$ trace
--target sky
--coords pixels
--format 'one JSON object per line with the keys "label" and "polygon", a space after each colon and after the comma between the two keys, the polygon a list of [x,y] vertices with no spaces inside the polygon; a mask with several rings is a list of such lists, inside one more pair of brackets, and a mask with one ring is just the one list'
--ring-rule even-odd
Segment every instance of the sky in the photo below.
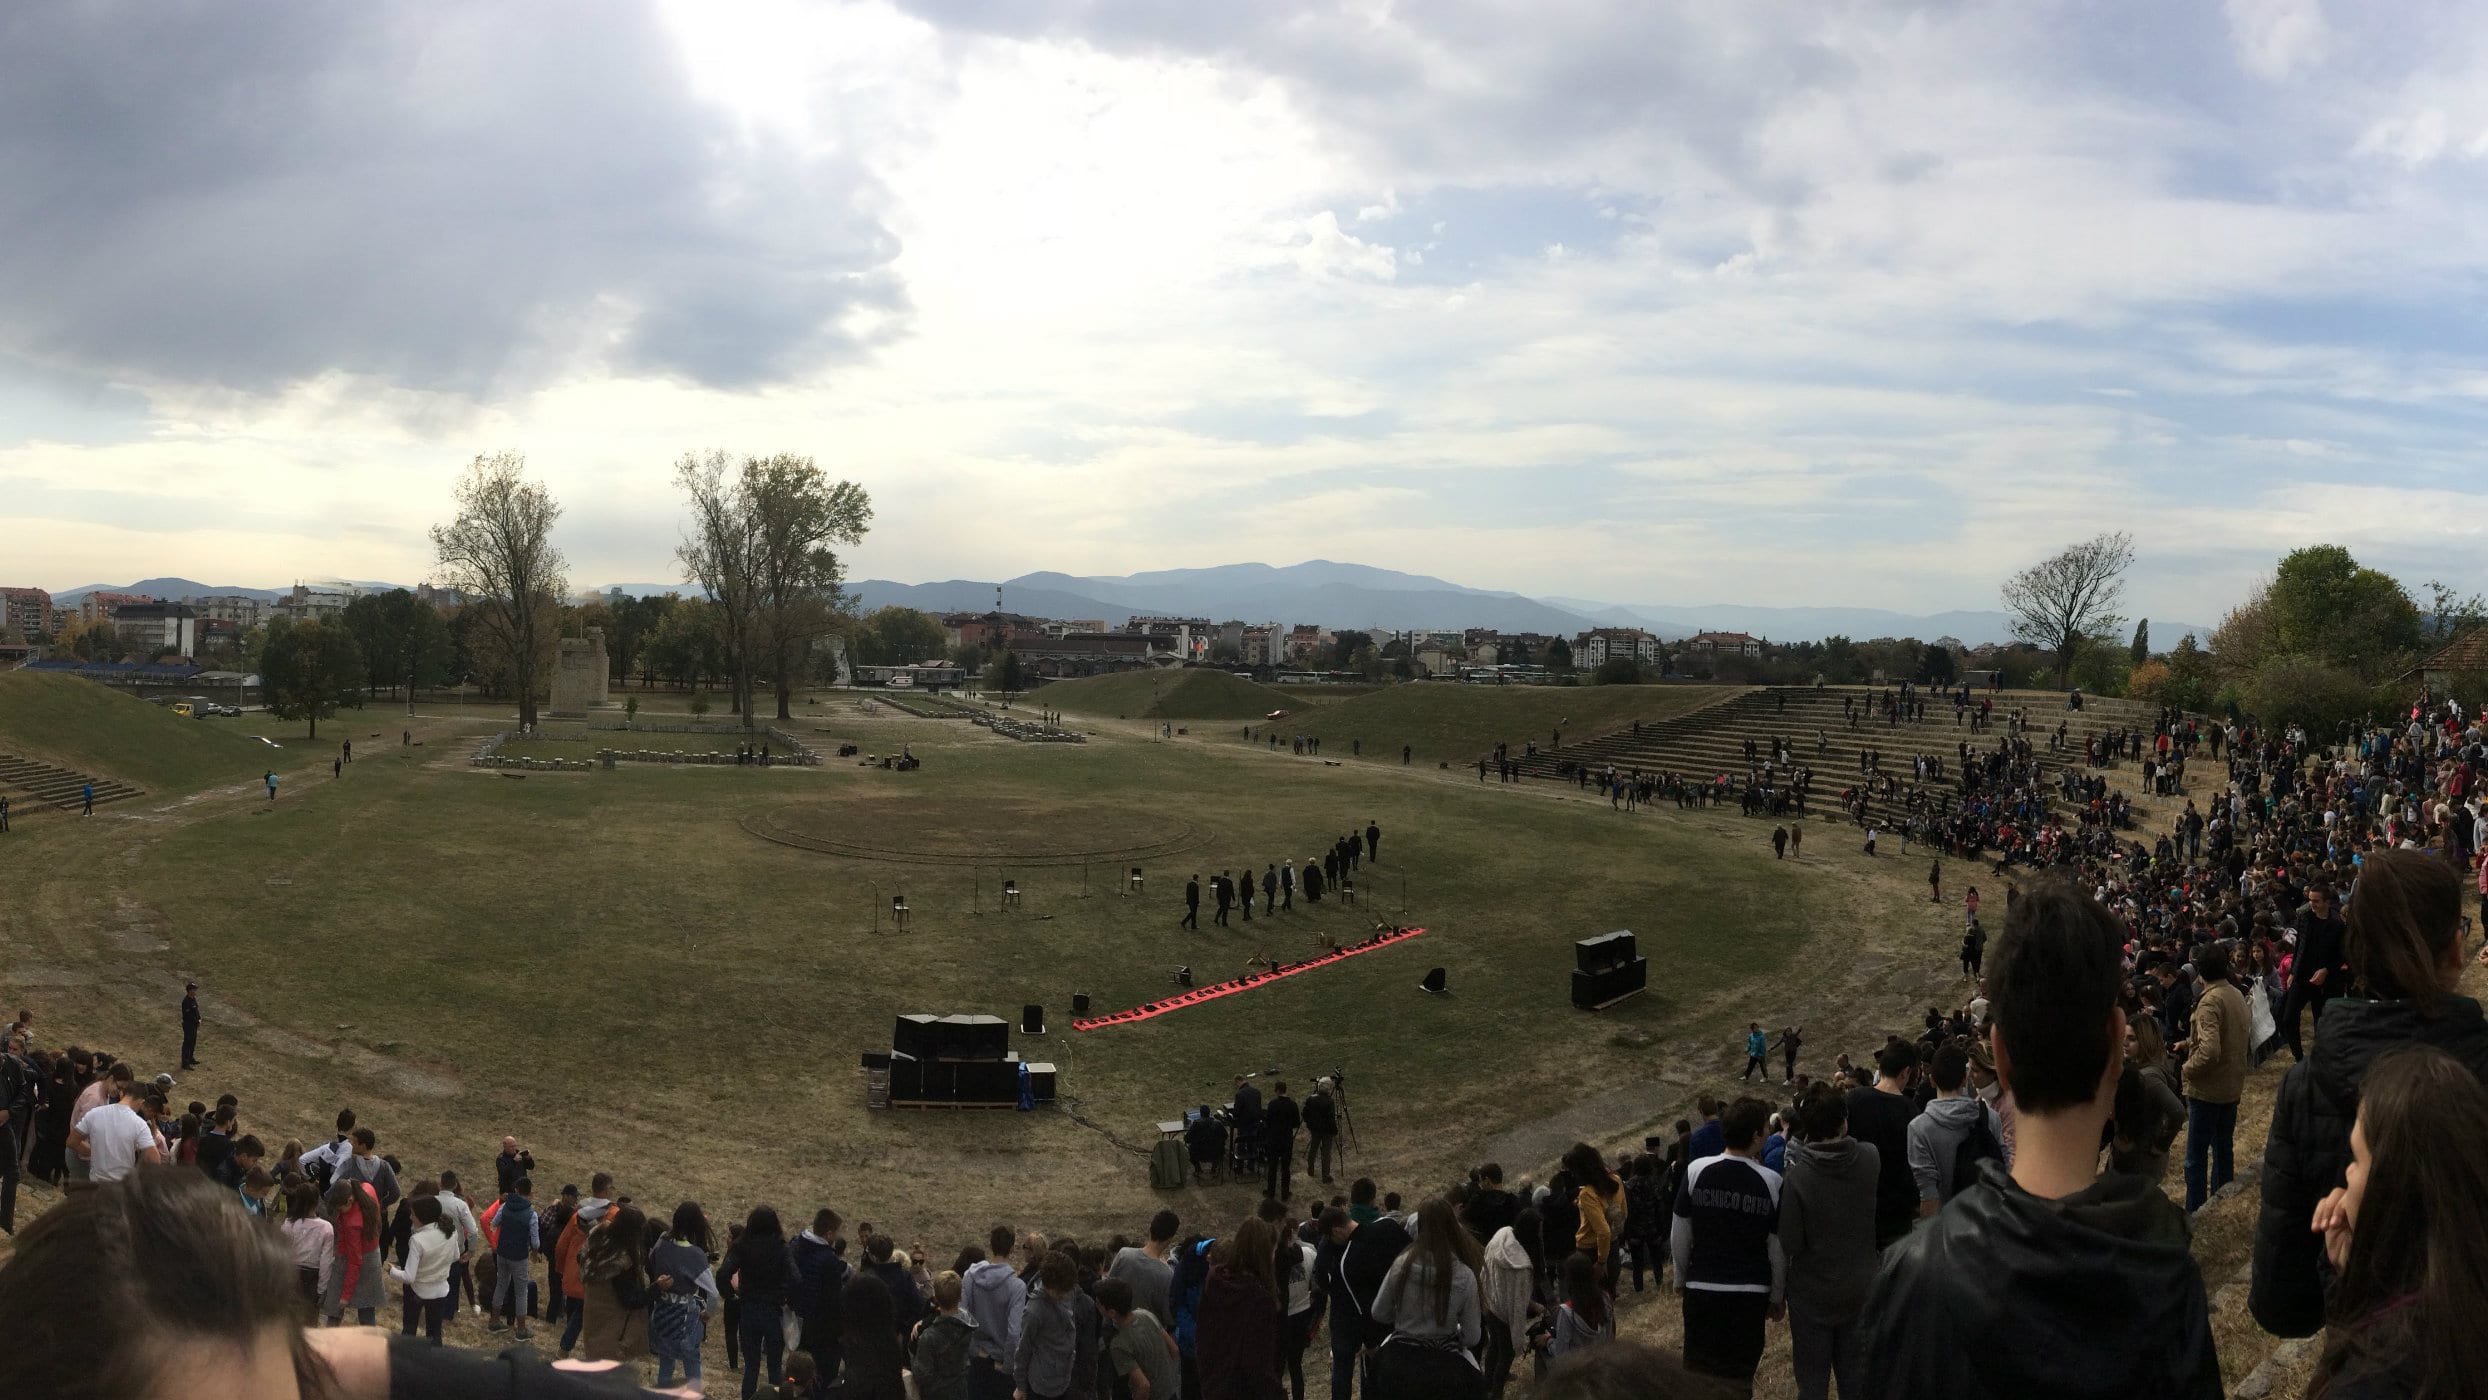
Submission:
{"label": "sky", "polygon": [[2488,26],[2477,4],[2218,3],[1568,0],[1195,4],[1150,0],[269,0],[244,6],[92,0],[0,10],[0,582],[62,588],[160,575],[258,587],[318,576],[419,581],[456,476],[475,455],[515,449],[556,495],[574,585],[671,580],[683,513],[671,466],[685,452],[802,453],[870,490],[877,516],[850,573],[909,581],[1337,558],[1514,591],[1629,602],[1992,608],[2004,574],[2102,529],[2136,537],[2127,611],[2213,622],[2291,547],[2332,541],[2405,578],[2487,588]]}

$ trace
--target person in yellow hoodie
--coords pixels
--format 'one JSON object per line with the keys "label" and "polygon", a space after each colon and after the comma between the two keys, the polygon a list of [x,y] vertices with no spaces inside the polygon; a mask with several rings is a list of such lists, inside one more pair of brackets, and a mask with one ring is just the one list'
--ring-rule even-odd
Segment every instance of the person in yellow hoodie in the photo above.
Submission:
{"label": "person in yellow hoodie", "polygon": [[2213,943],[2197,954],[2194,968],[2204,983],[2193,1010],[2183,1065],[2183,1081],[2189,1116],[2185,1159],[2186,1209],[2192,1211],[2233,1178],[2233,1142],[2238,1104],[2247,1067],[2250,1016],[2242,993],[2230,982],[2227,948]]}
{"label": "person in yellow hoodie", "polygon": [[1563,1165],[1579,1185],[1575,1201],[1579,1217],[1574,1244],[1598,1263],[1600,1282],[1611,1289],[1615,1276],[1615,1246],[1624,1234],[1626,1208],[1623,1184],[1610,1169],[1598,1149],[1586,1143],[1578,1143],[1563,1157]]}

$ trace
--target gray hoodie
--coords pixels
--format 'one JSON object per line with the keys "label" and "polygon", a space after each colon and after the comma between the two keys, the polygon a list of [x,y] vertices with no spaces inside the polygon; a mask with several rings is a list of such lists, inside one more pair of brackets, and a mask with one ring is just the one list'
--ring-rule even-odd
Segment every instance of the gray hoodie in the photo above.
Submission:
{"label": "gray hoodie", "polygon": [[977,1324],[970,1343],[971,1354],[1007,1366],[1017,1351],[1016,1322],[1028,1290],[1007,1262],[988,1259],[972,1264],[962,1280],[962,1312]]}
{"label": "gray hoodie", "polygon": [[1876,1197],[1881,1157],[1875,1144],[1845,1137],[1829,1143],[1792,1143],[1787,1151],[1778,1234],[1786,1260],[1786,1295],[1789,1308],[1815,1321],[1842,1322],[1855,1318],[1871,1290],[1878,1262],[1875,1237]]}
{"label": "gray hoodie", "polygon": [[1920,1201],[1948,1202],[1958,1188],[1953,1176],[1957,1147],[1969,1134],[1973,1124],[1983,1117],[1994,1140],[2001,1145],[2001,1128],[1992,1108],[1973,1094],[1966,1093],[1952,1097],[1938,1097],[1910,1124],[1908,1136],[1909,1163]]}

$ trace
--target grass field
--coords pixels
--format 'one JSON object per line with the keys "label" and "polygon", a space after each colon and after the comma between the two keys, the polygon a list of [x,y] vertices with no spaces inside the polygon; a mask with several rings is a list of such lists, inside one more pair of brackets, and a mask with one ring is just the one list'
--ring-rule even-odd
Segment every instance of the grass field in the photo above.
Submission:
{"label": "grass field", "polygon": [[1361,749],[1361,758],[1398,763],[1403,745],[1414,748],[1417,763],[1449,762],[1456,768],[1490,752],[1497,742],[1508,742],[1516,754],[1531,741],[1544,748],[1559,726],[1568,742],[1675,715],[1737,693],[1737,688],[1699,685],[1563,687],[1485,686],[1446,682],[1423,682],[1390,686],[1322,705],[1277,723],[1281,731],[1319,734],[1325,757],[1347,758]]}
{"label": "grass field", "polygon": [[[1402,1182],[1443,1179],[1483,1155],[1536,1164],[1575,1138],[1626,1135],[1728,1073],[1744,1018],[1814,1018],[1815,1043],[1863,1050],[1940,975],[1950,935],[1908,871],[1847,857],[1774,864],[1760,828],[1733,817],[1618,813],[1565,792],[1475,783],[1473,775],[1325,763],[1228,743],[1107,733],[1089,746],[1016,745],[973,726],[830,705],[806,725],[882,753],[910,743],[925,769],[652,768],[511,778],[465,767],[473,739],[506,720],[424,719],[419,748],[375,747],[342,775],[296,782],[276,805],[235,792],[54,826],[22,844],[32,876],[0,910],[1,998],[32,998],[51,1023],[152,1065],[169,1057],[182,978],[207,984],[207,1084],[240,1092],[262,1134],[313,1136],[342,1100],[409,1161],[480,1169],[501,1132],[518,1131],[565,1178],[607,1165],[648,1190],[739,1210],[758,1195],[962,1238],[1004,1212],[1078,1229],[1127,1228],[1149,1199],[1140,1147],[1183,1105],[1222,1099],[1235,1073],[1350,1071],[1358,1170]],[[1048,1006],[1058,1034],[1013,1045],[1061,1066],[1069,1114],[867,1112],[857,1062],[905,1011],[1012,1013],[1025,1000]],[[1365,901],[1190,933],[1176,929],[1185,875],[1307,857],[1371,820],[1385,831],[1381,862],[1357,875]],[[1062,1028],[1075,990],[1107,1010],[1159,997],[1179,962],[1206,981],[1366,932],[1378,916],[1428,927],[1424,938],[1143,1024],[1072,1036]],[[1634,927],[1652,964],[1652,995],[1595,1018],[1568,1009],[1572,940]],[[865,845],[964,856],[943,866],[837,856],[760,841],[739,823],[759,813]],[[1146,897],[1117,894],[1122,861],[1078,864],[1078,851],[1190,841],[1190,850],[1148,860]],[[1179,1192],[1178,1210],[1226,1213],[1245,1190]],[[1430,965],[1447,968],[1454,994],[1430,999],[1414,983]],[[996,908],[1006,874],[1025,891],[1018,913]],[[886,913],[894,893],[914,911],[903,936]]]}
{"label": "grass field", "polygon": [[1030,694],[1030,702],[1074,714],[1114,718],[1172,720],[1258,719],[1272,710],[1299,707],[1301,700],[1222,671],[1200,668],[1179,670],[1131,672],[1056,682]]}
{"label": "grass field", "polygon": [[[252,781],[271,766],[283,772],[315,757],[326,760],[331,734],[315,746],[304,739],[302,725],[282,726],[260,712],[236,718],[189,718],[117,690],[73,676],[25,671],[0,672],[0,751],[118,778],[151,791],[174,791],[217,783]],[[350,711],[332,737],[343,738],[358,715]],[[270,748],[253,735],[274,737],[283,748]]]}

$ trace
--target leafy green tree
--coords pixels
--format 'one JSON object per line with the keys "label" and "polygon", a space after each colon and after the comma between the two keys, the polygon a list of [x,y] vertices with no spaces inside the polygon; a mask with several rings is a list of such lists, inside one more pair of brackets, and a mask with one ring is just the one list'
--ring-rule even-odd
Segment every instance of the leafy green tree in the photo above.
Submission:
{"label": "leafy green tree", "polygon": [[2130,658],[2133,665],[2138,667],[2150,660],[2151,655],[2148,630],[2148,618],[2138,620],[2130,647]]}
{"label": "leafy green tree", "polygon": [[332,717],[342,705],[361,706],[366,675],[365,662],[348,629],[339,623],[307,621],[271,625],[269,640],[258,666],[269,711],[281,719],[308,721],[310,738],[316,739],[319,719]]}
{"label": "leafy green tree", "polygon": [[1557,637],[1550,640],[1544,651],[1543,664],[1550,674],[1561,676],[1570,674],[1576,665],[1572,646],[1566,638]]}
{"label": "leafy green tree", "polygon": [[1927,643],[1922,648],[1915,678],[1921,682],[1933,685],[1949,685],[1957,675],[1955,660],[1950,650],[1934,643]]}
{"label": "leafy green tree", "polygon": [[1023,664],[1015,651],[1005,649],[1000,654],[993,668],[1000,688],[1007,693],[1016,693],[1024,688]]}
{"label": "leafy green tree", "polygon": [[664,618],[645,644],[646,664],[657,674],[697,688],[720,673],[723,649],[716,631],[714,606],[705,598],[680,598],[666,610]]}
{"label": "leafy green tree", "polygon": [[1623,685],[1640,684],[1644,680],[1639,662],[1629,655],[1611,655],[1599,665],[1592,674],[1591,683],[1595,685]]}
{"label": "leafy green tree", "polygon": [[1369,632],[1355,630],[1345,630],[1335,633],[1330,664],[1333,669],[1349,670],[1358,668],[1357,653],[1373,647],[1373,638]]}
{"label": "leafy green tree", "polygon": [[2359,565],[2346,548],[2324,544],[2295,550],[2281,560],[2267,597],[2275,651],[2347,669],[2363,682],[2375,682],[2405,671],[2425,643],[2419,610],[2399,583],[2386,573]]}
{"label": "leafy green tree", "polygon": [[906,665],[945,655],[947,634],[939,619],[918,609],[890,606],[876,610],[858,622],[853,634],[857,665]]}

